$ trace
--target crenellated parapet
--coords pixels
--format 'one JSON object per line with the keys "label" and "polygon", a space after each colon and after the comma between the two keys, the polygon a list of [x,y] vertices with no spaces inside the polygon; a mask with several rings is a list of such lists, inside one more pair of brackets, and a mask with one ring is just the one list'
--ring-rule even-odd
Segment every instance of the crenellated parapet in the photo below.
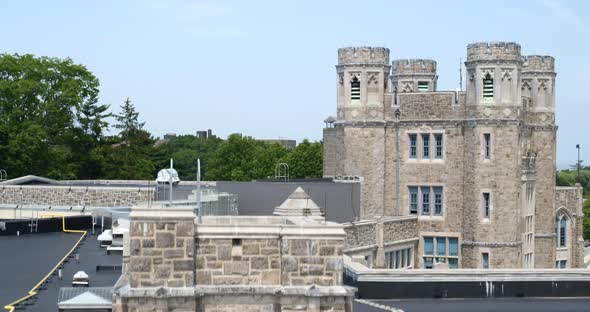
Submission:
{"label": "crenellated parapet", "polygon": [[338,65],[368,64],[389,65],[389,57],[390,51],[388,48],[380,47],[348,47],[346,48],[342,48],[338,50]]}
{"label": "crenellated parapet", "polygon": [[512,42],[479,42],[470,44],[467,47],[467,62],[476,61],[496,61],[500,60],[520,62],[521,60],[521,47],[519,44]]}
{"label": "crenellated parapet", "polygon": [[436,83],[438,77],[436,73],[437,64],[435,60],[429,59],[399,59],[392,62],[392,70],[390,78],[391,79],[393,92],[429,92],[436,91]]}

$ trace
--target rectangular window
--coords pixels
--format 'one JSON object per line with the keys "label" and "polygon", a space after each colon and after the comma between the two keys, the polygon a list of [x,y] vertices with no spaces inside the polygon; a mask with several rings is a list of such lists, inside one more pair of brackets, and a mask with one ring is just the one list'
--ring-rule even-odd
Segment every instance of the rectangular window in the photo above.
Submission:
{"label": "rectangular window", "polygon": [[449,257],[448,262],[449,269],[454,269],[458,268],[458,258],[450,258]]}
{"label": "rectangular window", "polygon": [[429,90],[429,83],[426,81],[419,81],[418,84],[418,91],[421,92],[428,92]]}
{"label": "rectangular window", "polygon": [[449,238],[449,256],[458,256],[458,238]]}
{"label": "rectangular window", "polygon": [[434,197],[434,215],[442,215],[443,213],[443,191],[442,187],[433,187]]}
{"label": "rectangular window", "polygon": [[436,237],[436,255],[439,256],[446,256],[446,238],[442,237],[438,237],[437,239]]}
{"label": "rectangular window", "polygon": [[417,135],[415,134],[409,134],[409,149],[410,147],[409,154],[409,158],[413,158],[415,159],[417,155]]}
{"label": "rectangular window", "polygon": [[401,252],[401,257],[402,267],[405,267],[409,265],[406,262],[406,249],[402,249]]}
{"label": "rectangular window", "polygon": [[426,159],[430,158],[430,138],[430,134],[422,134],[422,143],[423,149],[422,158],[426,158]]}
{"label": "rectangular window", "polygon": [[433,237],[424,237],[424,254],[427,255],[433,255],[434,251],[433,241]]}
{"label": "rectangular window", "polygon": [[406,260],[407,266],[411,266],[412,264],[412,248],[409,248],[407,249],[406,258],[407,256]]}
{"label": "rectangular window", "polygon": [[424,268],[427,269],[432,269],[433,267],[433,258],[431,257],[424,257]]}
{"label": "rectangular window", "polygon": [[488,74],[483,80],[483,98],[486,99],[493,99],[494,95],[494,82],[490,75]]}
{"label": "rectangular window", "polygon": [[355,76],[351,82],[351,100],[360,100],[360,82]]}
{"label": "rectangular window", "polygon": [[567,265],[567,260],[560,260],[556,261],[556,268],[565,269]]}
{"label": "rectangular window", "polygon": [[489,269],[489,253],[485,252],[487,253],[482,253],[482,268],[485,269]]}
{"label": "rectangular window", "polygon": [[435,134],[434,137],[435,137],[435,141],[436,149],[435,158],[440,159],[444,158],[443,157],[443,135],[441,134]]}
{"label": "rectangular window", "polygon": [[424,215],[430,215],[430,187],[421,187],[422,197],[422,210],[421,214]]}
{"label": "rectangular window", "polygon": [[490,217],[490,193],[486,192],[484,192],[483,195],[483,200],[482,204],[483,212],[483,217],[487,219],[488,218]]}
{"label": "rectangular window", "polygon": [[417,214],[418,212],[418,187],[409,187],[410,198],[409,203],[409,208],[410,214]]}
{"label": "rectangular window", "polygon": [[490,159],[491,149],[491,137],[489,133],[485,133],[484,136],[484,158],[486,159]]}

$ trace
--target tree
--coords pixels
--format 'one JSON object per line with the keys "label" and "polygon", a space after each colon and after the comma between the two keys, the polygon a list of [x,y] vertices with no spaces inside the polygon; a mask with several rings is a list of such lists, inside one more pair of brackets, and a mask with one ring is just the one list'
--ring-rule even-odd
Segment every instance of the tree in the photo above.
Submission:
{"label": "tree", "polygon": [[44,175],[53,178],[76,178],[80,166],[75,159],[73,149],[78,146],[77,133],[81,124],[82,109],[93,110],[97,106],[99,80],[82,65],[74,64],[72,60],[44,57],[36,57],[32,55],[0,54],[0,167],[6,169],[12,177],[28,174]]}
{"label": "tree", "polygon": [[181,180],[194,180],[196,177],[196,165],[197,159],[201,159],[201,175],[205,177],[210,164],[219,145],[221,144],[222,140],[216,137],[200,138],[193,135],[182,135],[173,138],[157,147],[153,159],[156,166],[159,169],[168,167],[170,158],[174,158],[174,166],[178,173]]}
{"label": "tree", "polygon": [[291,151],[287,158],[287,163],[289,166],[289,172],[290,178],[322,178],[322,170],[323,166],[322,155],[323,150],[321,142],[310,142],[306,138],[304,141],[298,145],[295,149]]}
{"label": "tree", "polygon": [[257,147],[258,143],[251,137],[238,134],[231,134],[226,141],[222,142],[217,149],[211,162],[207,165],[207,171],[205,177],[206,180],[235,181],[248,181],[253,178],[254,164],[255,157],[257,156]]}
{"label": "tree", "polygon": [[154,140],[149,132],[143,129],[144,123],[139,121],[139,114],[128,97],[122,105],[120,114],[114,115],[117,122],[114,127],[121,130],[117,136],[109,139],[110,142],[116,142],[107,147],[102,147],[101,154],[97,159],[104,159],[105,165],[105,178],[116,179],[154,179],[156,172],[155,167],[151,158],[154,152]]}

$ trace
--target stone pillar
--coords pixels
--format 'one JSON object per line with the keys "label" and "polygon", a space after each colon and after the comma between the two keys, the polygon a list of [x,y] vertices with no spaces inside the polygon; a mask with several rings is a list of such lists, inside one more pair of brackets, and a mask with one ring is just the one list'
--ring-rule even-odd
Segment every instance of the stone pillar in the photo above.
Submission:
{"label": "stone pillar", "polygon": [[384,246],[383,231],[384,229],[383,216],[379,216],[377,217],[376,218],[376,226],[375,230],[377,249],[376,253],[376,257],[374,261],[374,264],[375,268],[383,268],[385,267],[385,263]]}
{"label": "stone pillar", "polygon": [[194,254],[194,214],[192,208],[169,207],[165,209],[140,207],[134,207],[131,211],[129,263],[126,273],[127,274],[131,288],[165,286],[170,287],[189,287],[194,286],[194,271],[195,267]]}

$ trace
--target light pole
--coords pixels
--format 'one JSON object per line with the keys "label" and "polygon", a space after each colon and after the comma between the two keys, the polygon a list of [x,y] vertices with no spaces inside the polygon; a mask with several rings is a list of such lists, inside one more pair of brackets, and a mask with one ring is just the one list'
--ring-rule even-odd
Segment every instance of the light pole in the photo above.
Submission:
{"label": "light pole", "polygon": [[576,170],[577,168],[576,181],[578,183],[580,183],[580,144],[576,144],[576,148],[578,149],[578,162],[576,162]]}

